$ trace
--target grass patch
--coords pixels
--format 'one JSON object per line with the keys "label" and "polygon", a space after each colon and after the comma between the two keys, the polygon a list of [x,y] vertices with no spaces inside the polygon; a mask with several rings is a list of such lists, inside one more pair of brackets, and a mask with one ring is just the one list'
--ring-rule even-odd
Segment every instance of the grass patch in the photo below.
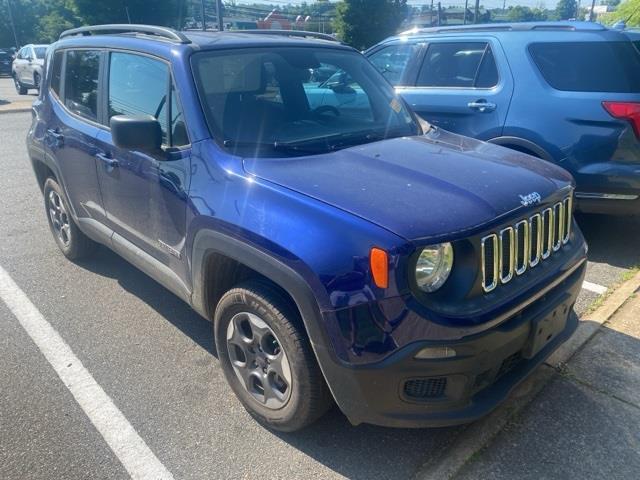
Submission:
{"label": "grass patch", "polygon": [[599,308],[610,295],[617,290],[620,285],[634,277],[640,270],[640,266],[634,266],[624,272],[616,282],[610,287],[609,287],[605,293],[601,295],[592,302],[583,314],[583,316],[587,315],[592,313]]}

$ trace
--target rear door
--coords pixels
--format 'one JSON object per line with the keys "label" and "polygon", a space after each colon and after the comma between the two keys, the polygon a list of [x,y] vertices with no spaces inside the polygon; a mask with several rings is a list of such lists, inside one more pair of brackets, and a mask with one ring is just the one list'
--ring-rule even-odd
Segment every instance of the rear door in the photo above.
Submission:
{"label": "rear door", "polygon": [[104,217],[101,202],[94,157],[96,152],[95,139],[101,127],[98,122],[99,112],[98,96],[102,51],[87,49],[59,51],[54,54],[51,78],[48,93],[51,99],[51,111],[44,137],[48,153],[54,157],[62,175],[63,186],[77,216],[100,220]]}
{"label": "rear door", "polygon": [[475,37],[471,40],[452,38],[429,40],[424,48],[421,63],[410,86],[398,87],[397,91],[403,96],[417,114],[439,127],[461,134],[485,140],[501,135],[513,92],[513,80],[503,52],[497,40],[491,37]]}
{"label": "rear door", "polygon": [[618,32],[606,32],[592,40],[586,37],[570,42],[559,36],[531,43],[526,50],[532,66],[531,81],[535,80],[543,87],[538,95],[518,95],[509,112],[509,124],[516,124],[505,131],[505,135],[513,135],[530,112],[535,109],[537,116],[544,121],[537,130],[548,144],[541,145],[554,154],[555,159],[575,175],[581,193],[600,192],[608,186],[613,190],[640,188],[640,144],[638,140],[640,133],[640,55],[633,45]]}
{"label": "rear door", "polygon": [[[162,262],[172,267],[174,271],[179,270],[183,253],[186,224],[186,206],[191,150],[184,118],[177,93],[173,83],[169,63],[157,58],[140,54],[114,51],[110,52],[107,62],[105,106],[104,129],[98,134],[97,170],[108,223],[115,232]],[[156,117],[161,124],[163,136],[163,149],[157,152],[130,151],[115,146],[108,126],[110,118],[115,115],[150,115]]]}

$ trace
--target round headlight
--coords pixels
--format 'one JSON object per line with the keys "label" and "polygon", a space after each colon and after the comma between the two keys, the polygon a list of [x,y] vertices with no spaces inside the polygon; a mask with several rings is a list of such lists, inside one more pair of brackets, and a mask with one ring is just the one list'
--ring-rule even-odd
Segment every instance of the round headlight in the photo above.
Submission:
{"label": "round headlight", "polygon": [[426,292],[433,292],[439,289],[445,282],[449,276],[453,265],[453,249],[450,243],[444,243],[426,247],[420,253],[416,266],[416,282],[419,288]]}

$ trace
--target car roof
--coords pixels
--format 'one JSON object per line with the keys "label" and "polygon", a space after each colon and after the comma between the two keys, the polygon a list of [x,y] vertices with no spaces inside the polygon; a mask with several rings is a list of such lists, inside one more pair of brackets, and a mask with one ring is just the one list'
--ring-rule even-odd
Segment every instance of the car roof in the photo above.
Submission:
{"label": "car roof", "polygon": [[424,38],[460,36],[476,36],[489,34],[496,37],[504,37],[510,39],[527,39],[545,37],[557,39],[575,39],[582,36],[586,38],[621,39],[621,31],[610,29],[598,23],[577,21],[556,21],[554,22],[532,22],[510,23],[476,24],[453,26],[448,26],[411,29],[386,39],[382,43],[397,41],[418,40]]}

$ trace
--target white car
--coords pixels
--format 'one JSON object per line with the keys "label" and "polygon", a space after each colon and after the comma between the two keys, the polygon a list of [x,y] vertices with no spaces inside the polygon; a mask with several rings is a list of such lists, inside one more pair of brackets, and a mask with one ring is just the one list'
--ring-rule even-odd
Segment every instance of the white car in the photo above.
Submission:
{"label": "white car", "polygon": [[16,55],[12,65],[12,74],[17,92],[21,95],[27,94],[29,89],[39,89],[41,80],[43,76],[45,58],[48,45],[38,45],[30,44],[21,48]]}

